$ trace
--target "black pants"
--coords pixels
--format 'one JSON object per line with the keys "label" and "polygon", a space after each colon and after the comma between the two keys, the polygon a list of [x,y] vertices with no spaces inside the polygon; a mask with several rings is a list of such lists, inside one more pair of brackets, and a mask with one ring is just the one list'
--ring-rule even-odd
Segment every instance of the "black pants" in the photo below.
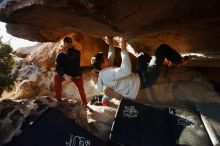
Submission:
{"label": "black pants", "polygon": [[156,50],[154,54],[149,62],[146,62],[147,59],[145,59],[150,57],[143,53],[139,56],[138,55],[136,67],[141,81],[141,87],[142,89],[145,88],[152,86],[157,80],[160,74],[160,71],[162,66],[165,59],[165,58],[175,64],[179,64],[181,62],[182,58],[180,54],[172,48],[169,46],[165,44],[161,44]]}

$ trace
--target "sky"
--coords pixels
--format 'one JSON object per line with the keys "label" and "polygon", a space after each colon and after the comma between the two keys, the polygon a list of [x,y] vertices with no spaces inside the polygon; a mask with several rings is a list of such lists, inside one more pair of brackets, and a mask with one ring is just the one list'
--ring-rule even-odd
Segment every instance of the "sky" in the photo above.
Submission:
{"label": "sky", "polygon": [[6,43],[10,42],[11,47],[15,50],[21,47],[32,46],[37,44],[37,42],[33,42],[19,38],[13,36],[7,33],[6,30],[5,26],[6,24],[2,22],[0,22],[0,38],[1,36],[3,37],[2,40],[3,43]]}

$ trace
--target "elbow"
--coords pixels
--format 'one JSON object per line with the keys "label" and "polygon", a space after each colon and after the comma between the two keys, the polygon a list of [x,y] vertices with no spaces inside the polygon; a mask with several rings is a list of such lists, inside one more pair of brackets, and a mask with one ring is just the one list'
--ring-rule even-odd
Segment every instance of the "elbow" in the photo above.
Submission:
{"label": "elbow", "polygon": [[133,72],[132,71],[131,65],[125,65],[121,67],[124,69],[122,69],[125,74],[129,75]]}
{"label": "elbow", "polygon": [[132,74],[132,71],[130,69],[127,73],[128,75]]}
{"label": "elbow", "polygon": [[132,74],[132,73],[131,69],[127,69],[129,70],[124,70],[124,74],[127,76],[131,74]]}
{"label": "elbow", "polygon": [[122,66],[121,69],[121,73],[122,71],[124,75],[127,76],[131,74],[132,74],[131,66]]}

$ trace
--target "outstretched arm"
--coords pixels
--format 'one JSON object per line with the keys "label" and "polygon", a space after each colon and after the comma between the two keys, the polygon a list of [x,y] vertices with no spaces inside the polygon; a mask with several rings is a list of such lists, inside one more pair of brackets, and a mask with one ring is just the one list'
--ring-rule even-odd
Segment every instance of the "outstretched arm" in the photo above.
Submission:
{"label": "outstretched arm", "polygon": [[132,73],[131,68],[131,63],[130,58],[127,51],[126,50],[126,42],[124,38],[122,39],[121,48],[121,55],[122,61],[120,67],[108,69],[104,70],[101,74],[101,78],[105,79],[109,81],[113,81],[118,80],[127,76],[131,74]]}
{"label": "outstretched arm", "polygon": [[123,72],[125,72],[129,74],[131,74],[132,67],[131,64],[130,57],[126,49],[127,42],[126,41],[124,37],[122,38],[121,47],[121,56],[122,60],[120,68]]}
{"label": "outstretched arm", "polygon": [[125,50],[126,52],[126,44],[127,42],[123,36],[121,44],[121,50]]}
{"label": "outstretched arm", "polygon": [[115,49],[113,45],[113,37],[108,37],[109,43],[108,57],[109,61],[110,61],[111,65],[113,65],[115,54]]}

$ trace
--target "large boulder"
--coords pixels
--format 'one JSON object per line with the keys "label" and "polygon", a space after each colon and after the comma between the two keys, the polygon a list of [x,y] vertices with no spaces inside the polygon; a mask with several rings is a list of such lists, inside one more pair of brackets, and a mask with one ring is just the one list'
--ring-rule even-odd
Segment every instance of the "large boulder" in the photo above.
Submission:
{"label": "large boulder", "polygon": [[[15,83],[15,87],[13,91],[11,92],[4,92],[2,98],[11,98],[9,99],[16,98],[24,99],[28,97],[34,97],[39,95],[44,96],[54,96],[53,82],[53,78],[55,74],[55,72],[47,69],[45,67],[41,67],[31,64],[30,63],[30,62],[25,59],[21,59],[21,60],[16,58],[16,64],[15,68],[18,68],[18,72],[17,79]],[[97,78],[92,74],[90,67],[84,67],[83,70],[83,76],[82,74],[84,85],[85,93],[87,97],[87,100],[90,101],[92,97],[99,94],[96,88],[95,89],[95,84],[93,80],[93,78]],[[63,97],[67,97],[71,99],[75,99],[80,100],[80,96],[79,95],[78,90],[74,83],[64,81],[63,84],[62,91],[62,95]]]}
{"label": "large boulder", "polygon": [[25,47],[21,47],[15,50],[17,56],[22,58],[26,58],[29,54],[30,56],[30,53],[40,45],[42,44],[40,43],[37,44],[33,46]]}
{"label": "large boulder", "polygon": [[40,91],[40,87],[37,85],[38,84],[34,82],[29,80],[24,80],[18,85],[16,93],[17,98],[23,98],[34,97],[38,95]]}
{"label": "large boulder", "polygon": [[193,52],[197,52],[210,55],[219,53],[220,42],[219,41],[220,31],[219,27],[220,17],[220,4],[218,0],[214,0],[210,1],[206,0],[200,1],[201,0],[187,1],[151,0],[147,1],[143,0],[138,1],[128,0],[120,0],[116,1],[106,0],[100,1],[96,0],[90,1],[92,0],[39,0],[41,1],[33,0],[9,0],[11,1],[2,0],[0,4],[0,20],[8,23],[7,26],[7,31],[12,35],[34,41],[46,42],[51,41],[55,42],[60,40],[63,37],[72,33],[81,33],[96,37],[101,37],[107,35],[117,36],[125,33],[128,40],[134,47],[140,50],[146,50],[152,53],[154,49],[164,42],[176,48],[182,53]]}

